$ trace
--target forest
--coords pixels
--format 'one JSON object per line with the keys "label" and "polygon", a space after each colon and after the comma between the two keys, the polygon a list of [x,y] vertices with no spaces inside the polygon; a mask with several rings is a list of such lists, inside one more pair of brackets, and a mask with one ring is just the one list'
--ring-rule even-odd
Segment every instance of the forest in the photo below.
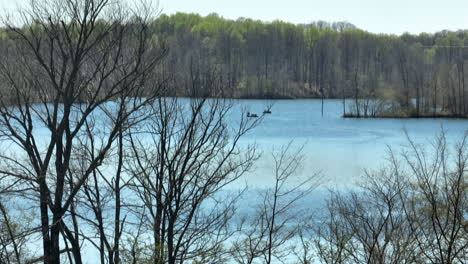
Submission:
{"label": "forest", "polygon": [[[418,35],[404,34],[400,36],[369,33],[346,22],[328,23],[323,21],[297,25],[280,21],[269,22],[240,18],[236,20],[225,19],[214,13],[205,17],[195,14],[178,13],[173,15],[161,14],[148,25],[152,41],[151,45],[169,47],[163,63],[162,74],[176,80],[179,84],[165,91],[165,96],[186,96],[190,97],[205,96],[231,98],[279,99],[284,98],[322,98],[349,99],[348,107],[343,100],[343,115],[350,117],[466,117],[467,111],[465,80],[465,62],[468,52],[465,46],[468,39],[468,31],[444,31],[433,34],[422,33]],[[202,76],[217,75],[225,87],[222,91],[211,91],[206,86]],[[6,37],[8,30],[3,29],[1,35],[2,46],[9,45]]]}
{"label": "forest", "polygon": [[[225,19],[215,14],[204,17],[194,14],[177,13],[173,15],[161,15],[152,25],[156,35],[166,40],[170,48],[167,60],[167,71],[175,73],[177,79],[184,80],[195,69],[213,69],[219,72],[221,77],[226,83],[228,90],[223,91],[221,96],[237,98],[340,98],[353,99],[353,106],[350,114],[356,116],[383,116],[387,115],[407,117],[434,116],[453,116],[464,117],[467,113],[465,82],[466,72],[464,68],[467,51],[465,47],[468,35],[466,31],[449,32],[445,31],[433,34],[422,33],[418,35],[403,34],[402,36],[369,33],[345,22],[329,23],[321,21],[310,24],[297,25],[280,21],[269,22],[240,18],[236,20]],[[172,91],[178,95],[191,95],[184,91]],[[202,92],[217,96],[207,91]],[[372,102],[368,99],[378,99]]]}
{"label": "forest", "polygon": [[[389,148],[387,162],[379,171],[364,170],[361,180],[349,190],[327,190],[320,203],[314,197],[327,174],[316,168],[305,170],[305,145],[267,141],[272,151],[263,151],[255,141],[243,140],[267,121],[267,114],[254,117],[232,98],[343,98],[343,114],[358,117],[396,116],[401,117],[446,116],[466,117],[464,78],[464,32],[394,36],[369,34],[347,23],[296,25],[280,22],[266,23],[247,19],[227,20],[215,15],[204,17],[192,14],[160,15],[149,0],[134,8],[119,0],[42,0],[19,9],[17,15],[2,17],[0,46],[0,264],[67,263],[135,264],[266,263],[348,263],[352,264],[423,263],[459,264],[468,262],[468,146],[468,133],[455,142],[449,140],[445,130],[434,136],[432,144],[419,145],[406,133],[406,145],[400,149]],[[268,155],[264,188],[249,187],[245,177],[260,178],[255,165]],[[347,112],[345,104],[350,104],[351,112]],[[348,128],[340,137],[353,131]]]}

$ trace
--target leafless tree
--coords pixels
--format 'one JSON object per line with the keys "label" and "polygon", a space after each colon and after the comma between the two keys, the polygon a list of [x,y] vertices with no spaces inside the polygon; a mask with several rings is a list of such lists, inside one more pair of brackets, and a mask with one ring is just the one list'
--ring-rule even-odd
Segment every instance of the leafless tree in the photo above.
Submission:
{"label": "leafless tree", "polygon": [[344,194],[334,193],[328,202],[326,220],[323,226],[318,228],[317,237],[315,242],[319,258],[326,263],[413,263],[418,261],[414,254],[414,238],[411,233],[403,213],[400,195],[404,190],[401,186],[400,179],[395,180],[394,175],[390,172],[383,170],[373,174],[368,174],[365,178],[366,183],[362,185],[360,190]]}
{"label": "leafless tree", "polygon": [[[6,151],[1,155],[4,163],[1,174],[20,181],[16,188],[23,190],[20,197],[35,201],[39,207],[36,222],[40,227],[43,252],[43,263],[61,263],[61,253],[69,252],[69,261],[82,264],[80,228],[77,224],[75,209],[77,195],[96,169],[102,165],[120,134],[139,119],[138,111],[154,99],[159,92],[160,86],[150,80],[166,50],[154,42],[148,25],[151,10],[143,8],[134,9],[148,13],[136,13],[125,7],[121,1],[95,0],[41,1],[31,1],[29,7],[20,11],[17,17],[8,17],[4,19],[7,37],[14,42],[0,58],[0,77],[6,91],[0,99],[1,138],[5,144],[13,144],[14,150]],[[99,133],[103,136],[95,144],[95,155],[84,164],[80,174],[71,171],[73,158],[81,149],[79,142],[86,142],[88,134]],[[100,120],[100,126],[87,126],[92,117]],[[67,249],[61,251],[62,241]]]}
{"label": "leafless tree", "polygon": [[[239,147],[239,140],[259,123],[261,119],[248,119],[244,113],[236,111],[231,100],[215,98],[182,99],[174,98],[160,98],[151,105],[151,118],[130,134],[131,157],[126,165],[126,169],[134,179],[133,190],[139,201],[135,216],[143,222],[145,242],[150,240],[151,250],[141,252],[151,254],[144,259],[153,263],[182,263],[187,261],[222,262],[223,243],[233,233],[228,223],[235,213],[235,205],[238,195],[227,197],[223,194],[226,186],[239,178],[249,169],[258,156],[253,146]],[[222,81],[215,76],[210,74],[205,80],[196,80],[212,91],[222,88]]]}
{"label": "leafless tree", "polygon": [[23,257],[22,247],[20,239],[19,228],[18,223],[11,218],[5,206],[4,202],[0,199],[0,259],[0,263],[10,264],[11,263],[22,263]]}
{"label": "leafless tree", "polygon": [[[75,221],[83,228],[84,227],[89,231],[80,233],[83,239],[91,243],[99,252],[100,259],[101,263],[121,263],[120,255],[122,235],[125,230],[130,227],[126,225],[126,219],[129,213],[125,201],[122,197],[122,193],[127,194],[128,184],[131,178],[127,178],[123,170],[123,165],[126,153],[124,142],[124,132],[120,130],[116,143],[109,153],[107,158],[102,165],[94,170],[91,175],[83,185],[82,191],[77,195],[72,212],[75,216]],[[94,159],[97,152],[96,143],[102,139],[99,135],[89,133],[92,131],[90,122],[87,122],[88,142],[80,142],[82,152],[77,154],[72,168],[76,168],[75,173],[79,174],[83,173],[84,164]],[[90,234],[96,234],[94,237]],[[78,210],[74,209],[78,206]]]}
{"label": "leafless tree", "polygon": [[[414,180],[411,193],[404,203],[404,212],[411,231],[416,235],[418,253],[424,256],[426,263],[467,263],[468,244],[467,216],[468,206],[467,162],[468,158],[467,151],[467,134],[456,144],[452,147],[447,141],[445,131],[441,131],[432,145],[429,153],[426,147],[417,144],[408,137],[409,147],[401,154],[403,166],[398,173]],[[392,159],[397,162],[396,158]]]}
{"label": "leafless tree", "polygon": [[272,156],[274,161],[273,165],[274,177],[274,185],[264,190],[259,194],[262,202],[258,204],[255,212],[244,220],[244,226],[239,238],[233,244],[232,254],[235,260],[239,263],[254,263],[260,259],[265,263],[272,263],[276,260],[284,260],[289,253],[287,251],[293,238],[296,238],[299,232],[299,225],[297,221],[304,216],[297,206],[299,201],[303,200],[320,182],[320,174],[316,174],[310,175],[304,178],[297,177],[304,162],[304,157],[302,153],[303,147],[293,150],[292,141],[278,150],[273,149]]}
{"label": "leafless tree", "polygon": [[14,195],[12,195],[12,187],[16,186],[17,181],[4,176],[0,176],[0,263],[10,264],[11,263],[28,263],[31,255],[28,251],[29,236],[31,232],[30,227],[32,217],[24,210],[28,207],[16,202]]}
{"label": "leafless tree", "polygon": [[466,135],[450,152],[444,131],[437,138],[430,151],[408,138],[409,145],[398,156],[391,150],[388,168],[375,172],[366,174],[365,181],[358,190],[344,193],[333,193],[328,202],[326,219],[318,230],[315,243],[319,258],[326,263],[465,263],[467,250],[466,214],[467,208],[466,159]]}

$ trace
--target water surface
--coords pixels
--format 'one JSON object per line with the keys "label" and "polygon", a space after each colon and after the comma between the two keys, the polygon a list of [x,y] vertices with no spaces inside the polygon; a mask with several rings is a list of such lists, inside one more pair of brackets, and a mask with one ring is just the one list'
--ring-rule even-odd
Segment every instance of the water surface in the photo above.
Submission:
{"label": "water surface", "polygon": [[[257,163],[255,172],[251,173],[248,178],[249,183],[255,185],[262,185],[271,181],[272,173],[270,153],[273,145],[281,145],[293,140],[296,145],[306,144],[304,150],[306,160],[304,167],[303,174],[309,175],[315,172],[321,172],[327,186],[339,186],[352,183],[359,179],[365,169],[377,169],[385,165],[388,150],[389,146],[397,152],[403,144],[407,144],[406,131],[411,139],[419,144],[430,144],[442,129],[446,130],[448,142],[453,142],[460,138],[468,128],[468,121],[459,119],[348,119],[342,118],[343,110],[342,100],[325,100],[323,117],[321,113],[321,100],[305,99],[303,100],[281,100],[275,101],[271,114],[266,115],[263,122],[243,139],[243,142],[256,142],[264,154],[261,160]],[[271,101],[261,100],[238,100],[239,105],[254,113],[261,114]]]}

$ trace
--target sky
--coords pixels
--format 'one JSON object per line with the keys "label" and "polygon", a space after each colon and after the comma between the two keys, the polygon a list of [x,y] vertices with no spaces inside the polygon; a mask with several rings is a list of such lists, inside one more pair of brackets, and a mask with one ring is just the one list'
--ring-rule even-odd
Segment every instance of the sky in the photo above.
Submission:
{"label": "sky", "polygon": [[[468,0],[160,0],[159,5],[163,13],[172,14],[178,12],[186,12],[207,15],[211,13],[217,13],[225,18],[234,19],[241,17],[272,21],[277,19],[294,23],[309,23],[314,21],[323,20],[328,22],[347,21],[362,29],[375,33],[401,34],[405,32],[416,34],[423,32],[432,33],[446,29],[451,30],[468,29]],[[27,2],[27,0],[0,0],[0,10],[14,8],[18,3]]]}

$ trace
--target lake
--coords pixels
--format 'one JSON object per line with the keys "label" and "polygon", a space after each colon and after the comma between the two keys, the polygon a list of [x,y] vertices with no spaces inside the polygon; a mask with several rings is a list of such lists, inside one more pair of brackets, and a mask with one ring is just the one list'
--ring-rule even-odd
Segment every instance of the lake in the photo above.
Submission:
{"label": "lake", "polygon": [[[468,128],[468,121],[459,119],[346,119],[341,117],[343,113],[342,100],[325,100],[323,118],[321,112],[321,100],[313,99],[304,99],[302,100],[280,100],[274,101],[271,114],[267,114],[263,122],[243,139],[243,143],[251,143],[256,142],[265,155],[256,164],[255,171],[250,173],[247,178],[249,185],[260,186],[271,182],[272,172],[270,151],[273,145],[279,146],[293,140],[295,145],[306,144],[304,150],[305,160],[303,174],[310,174],[316,172],[322,172],[324,185],[328,187],[342,187],[356,182],[363,173],[363,169],[377,169],[385,165],[388,147],[398,151],[407,141],[404,130],[406,130],[411,139],[420,144],[429,144],[442,129],[446,130],[448,141],[453,142],[462,137],[464,133]],[[239,109],[244,108],[253,113],[261,114],[272,101],[262,100],[236,100],[240,107]],[[238,114],[234,113],[232,118],[238,118]]]}
{"label": "lake", "polygon": [[[306,176],[318,173],[322,174],[321,186],[298,204],[297,210],[305,209],[319,214],[329,188],[338,189],[352,188],[353,184],[360,179],[363,174],[364,169],[377,169],[385,164],[385,159],[388,147],[398,150],[402,144],[406,143],[405,129],[414,141],[421,144],[427,144],[431,142],[436,134],[441,132],[442,127],[447,133],[448,142],[453,142],[460,138],[468,128],[468,120],[448,119],[342,119],[342,100],[324,100],[324,115],[321,114],[321,100],[305,99],[303,100],[277,100],[271,109],[272,113],[266,115],[260,125],[241,139],[241,145],[256,143],[263,154],[252,170],[239,180],[238,185],[248,185],[250,190],[242,197],[238,216],[250,216],[255,211],[255,206],[262,202],[261,197],[254,194],[259,189],[266,187],[273,187],[273,161],[270,153],[274,146],[278,147],[284,145],[293,140],[296,147],[305,144],[304,149],[305,161],[300,175]],[[236,104],[227,122],[234,123],[238,121],[243,110],[252,112],[260,115],[272,101],[262,100],[235,100]],[[94,263],[99,255],[91,245],[85,244],[84,263]],[[44,129],[38,131],[43,137],[48,137],[48,132]],[[10,147],[10,151],[14,152],[15,148]]]}

